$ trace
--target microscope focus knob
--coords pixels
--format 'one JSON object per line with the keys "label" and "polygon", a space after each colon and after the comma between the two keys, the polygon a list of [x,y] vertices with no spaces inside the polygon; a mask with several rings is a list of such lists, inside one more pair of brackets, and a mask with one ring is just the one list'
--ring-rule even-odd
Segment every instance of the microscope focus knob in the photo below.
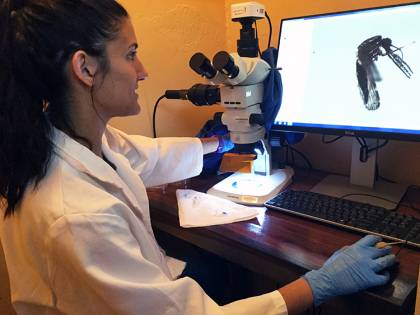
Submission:
{"label": "microscope focus knob", "polygon": [[213,66],[220,72],[226,75],[231,79],[237,77],[239,73],[239,67],[235,65],[234,59],[232,58],[230,54],[224,51],[220,51],[214,56],[213,61]]}
{"label": "microscope focus knob", "polygon": [[249,120],[250,125],[256,124],[262,126],[264,126],[265,123],[263,114],[257,114],[253,113],[255,114],[251,114]]}

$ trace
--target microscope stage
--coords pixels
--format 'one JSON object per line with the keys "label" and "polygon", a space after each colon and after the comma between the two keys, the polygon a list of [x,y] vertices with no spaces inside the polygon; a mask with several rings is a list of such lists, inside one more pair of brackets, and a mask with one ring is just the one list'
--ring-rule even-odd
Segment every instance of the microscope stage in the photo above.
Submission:
{"label": "microscope stage", "polygon": [[208,190],[207,193],[242,204],[251,205],[262,205],[290,184],[294,173],[292,168],[286,167],[287,168],[274,170],[272,174],[268,176],[249,173],[241,173],[237,172],[223,180]]}

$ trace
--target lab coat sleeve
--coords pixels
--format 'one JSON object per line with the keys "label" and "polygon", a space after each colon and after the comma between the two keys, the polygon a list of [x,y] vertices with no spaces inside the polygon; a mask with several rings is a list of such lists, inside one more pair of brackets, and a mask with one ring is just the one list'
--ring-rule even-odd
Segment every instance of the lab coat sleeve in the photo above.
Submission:
{"label": "lab coat sleeve", "polygon": [[288,315],[286,304],[280,292],[276,290],[270,293],[265,294],[237,301],[224,306],[223,307],[225,314],[234,315],[254,314],[269,315]]}
{"label": "lab coat sleeve", "polygon": [[112,150],[125,156],[129,162],[133,170],[138,173],[146,187],[154,186],[177,181],[192,177],[200,174],[203,164],[203,147],[201,141],[197,138],[180,137],[160,138],[150,138],[137,135],[128,135],[117,129],[108,126],[105,134],[108,144]]}
{"label": "lab coat sleeve", "polygon": [[221,307],[208,297],[195,281],[187,277],[176,280],[169,280],[158,267],[145,259],[139,245],[125,220],[118,215],[110,214],[77,214],[60,217],[49,230],[47,245],[48,277],[58,309],[68,315],[83,315],[94,314],[109,315],[113,314],[124,315],[223,315],[259,315],[280,315],[287,314],[281,295],[275,292],[237,302]]}

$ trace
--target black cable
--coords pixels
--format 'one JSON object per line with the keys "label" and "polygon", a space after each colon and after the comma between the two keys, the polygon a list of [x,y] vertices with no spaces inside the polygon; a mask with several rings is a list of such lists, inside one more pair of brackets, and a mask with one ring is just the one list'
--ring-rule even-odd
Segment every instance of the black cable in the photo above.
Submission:
{"label": "black cable", "polygon": [[156,128],[156,120],[155,122],[157,107],[160,101],[164,98],[165,98],[165,95],[163,95],[159,97],[154,106],[153,113],[152,123],[153,129],[153,137],[155,138],[157,137]]}
{"label": "black cable", "polygon": [[[359,143],[361,147],[361,153],[359,158],[361,162],[366,162],[367,160],[362,159],[362,152],[364,149],[366,156],[368,158],[367,154],[375,150],[378,150],[388,144],[389,140],[384,140],[384,142],[372,148],[369,148],[365,139],[360,137],[356,137],[356,138]],[[376,162],[375,171],[375,178],[377,179],[381,179],[387,182],[391,183],[395,183],[395,181],[386,178],[379,175],[379,168],[377,163]],[[338,136],[330,140],[326,140],[326,135],[322,135],[322,143],[327,144],[333,143],[334,142],[342,138],[344,136]]]}
{"label": "black cable", "polygon": [[378,174],[377,177],[377,179],[379,179],[392,184],[396,184],[396,181],[386,178]]}
{"label": "black cable", "polygon": [[361,147],[367,147],[367,145],[366,140],[362,137],[356,137],[356,139],[359,143]]}
{"label": "black cable", "polygon": [[375,166],[375,180],[381,179],[382,180],[389,183],[395,184],[396,182],[396,181],[386,178],[380,175],[378,161]]}
{"label": "black cable", "polygon": [[368,158],[367,151],[367,145],[365,139],[363,138],[356,137],[356,139],[359,143],[360,147],[359,156],[359,161],[362,162],[366,162]]}
{"label": "black cable", "polygon": [[270,48],[271,44],[272,32],[272,25],[271,20],[267,12],[265,12],[265,17],[267,18],[269,25],[269,36],[267,49]]}
{"label": "black cable", "polygon": [[345,136],[338,136],[330,140],[325,140],[326,136],[327,135],[322,135],[322,143],[327,144],[329,144],[335,142],[340,139],[344,137]]}
{"label": "black cable", "polygon": [[405,242],[402,242],[401,245],[400,245],[398,250],[395,254],[395,256],[398,256],[403,248],[406,246],[408,241],[406,239]]}
{"label": "black cable", "polygon": [[[416,207],[413,203],[412,201],[408,201],[408,204],[406,204],[402,203],[401,206],[403,206],[408,207],[417,212],[420,213],[420,208]],[[409,185],[407,189],[407,193],[410,189],[415,189],[419,190],[420,188],[420,186],[416,185]]]}
{"label": "black cable", "polygon": [[[290,145],[286,146],[289,147],[292,152],[292,153],[296,153],[304,160],[308,167],[308,169],[312,170],[313,168],[312,164],[308,158],[301,152]],[[293,165],[294,163],[294,156],[293,158]]]}
{"label": "black cable", "polygon": [[285,156],[285,164],[288,165],[289,163],[289,146],[285,146],[286,151]]}
{"label": "black cable", "polygon": [[371,151],[376,151],[382,148],[388,144],[389,140],[384,140],[384,142],[383,143],[371,148],[369,148],[367,142],[365,138],[361,137],[356,137],[356,138],[360,145],[360,152],[359,159],[361,162],[365,162],[367,161],[369,157],[369,153],[373,152]]}
{"label": "black cable", "polygon": [[368,153],[372,152],[373,151],[378,150],[382,148],[388,144],[389,140],[384,140],[384,142],[383,143],[376,146],[377,147],[370,148],[368,149]]}
{"label": "black cable", "polygon": [[255,31],[256,33],[256,37],[258,45],[258,49],[259,57],[262,58],[262,54],[259,46],[259,42],[258,33],[257,23],[258,22],[254,21]]}
{"label": "black cable", "polygon": [[368,153],[369,153],[373,151],[378,150],[382,148],[388,144],[389,140],[384,140],[384,142],[374,147],[370,148],[368,148],[368,145],[365,138],[361,137],[356,137],[357,140],[361,146],[366,148]]}
{"label": "black cable", "polygon": [[[350,196],[366,196],[368,197],[380,199],[391,203],[397,205],[400,203],[389,199],[374,195],[361,193],[350,193],[339,197],[339,199],[344,199]],[[394,211],[398,208],[397,207],[393,209],[391,210]]]}
{"label": "black cable", "polygon": [[291,159],[292,154],[291,151],[292,153],[290,146],[288,146],[286,147],[287,151],[287,165],[293,165],[292,162],[292,157]]}

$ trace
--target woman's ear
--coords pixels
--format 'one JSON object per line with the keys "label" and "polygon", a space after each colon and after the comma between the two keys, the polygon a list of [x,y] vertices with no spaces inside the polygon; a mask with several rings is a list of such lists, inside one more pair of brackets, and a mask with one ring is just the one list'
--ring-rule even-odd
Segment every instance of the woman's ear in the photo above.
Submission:
{"label": "woman's ear", "polygon": [[94,77],[98,70],[98,62],[95,58],[90,56],[82,50],[77,50],[73,55],[71,59],[71,69],[76,78],[77,78],[84,84],[89,87],[92,87],[94,83]]}

